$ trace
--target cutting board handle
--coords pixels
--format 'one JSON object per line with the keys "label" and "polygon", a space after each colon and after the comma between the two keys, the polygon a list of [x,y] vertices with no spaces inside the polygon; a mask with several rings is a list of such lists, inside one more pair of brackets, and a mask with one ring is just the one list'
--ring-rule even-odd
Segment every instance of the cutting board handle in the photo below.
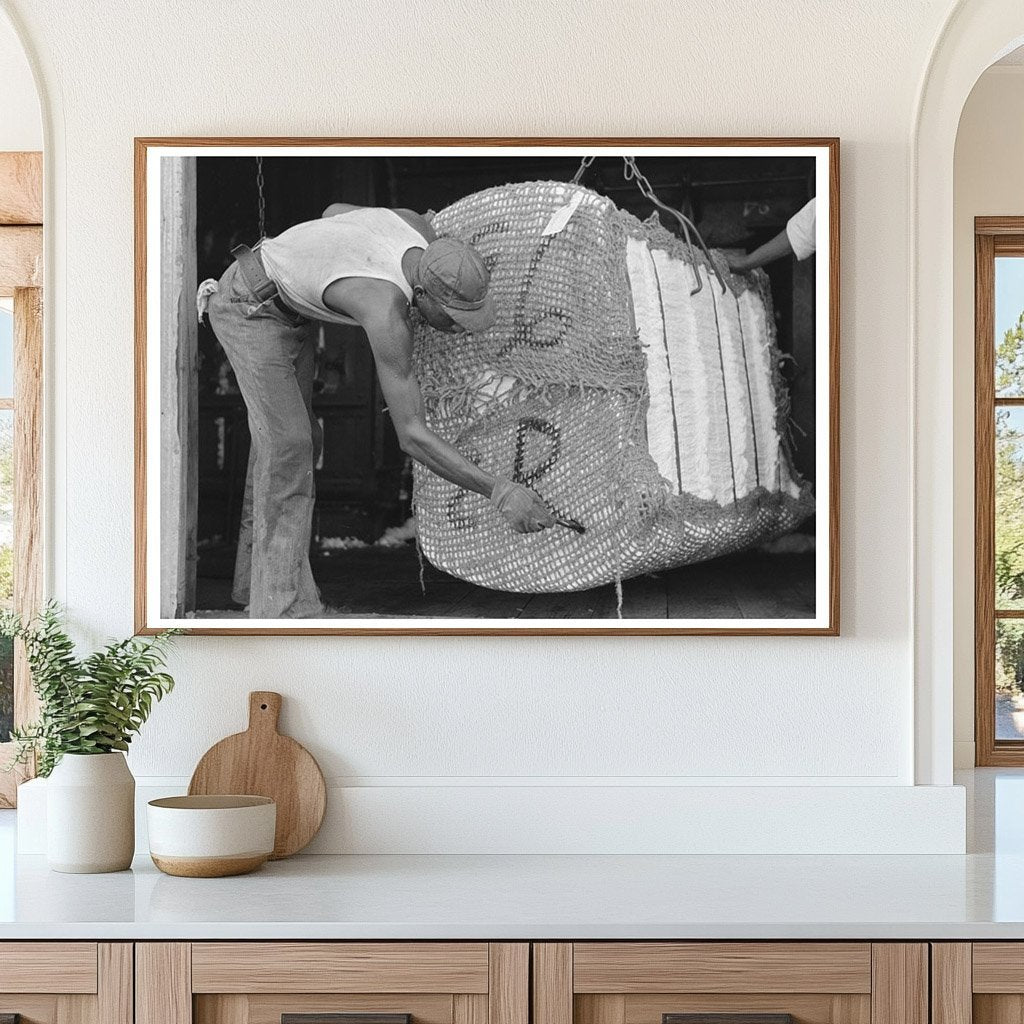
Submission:
{"label": "cutting board handle", "polygon": [[250,695],[249,710],[249,724],[248,728],[250,732],[277,732],[279,717],[282,705],[282,694],[270,691],[251,691]]}

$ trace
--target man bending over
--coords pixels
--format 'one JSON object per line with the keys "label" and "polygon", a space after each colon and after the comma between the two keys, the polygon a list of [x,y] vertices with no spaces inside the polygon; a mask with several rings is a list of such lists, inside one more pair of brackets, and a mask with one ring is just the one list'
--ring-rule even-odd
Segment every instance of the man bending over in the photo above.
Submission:
{"label": "man bending over", "polygon": [[535,491],[477,466],[427,427],[419,385],[413,373],[411,316],[414,309],[435,329],[452,335],[486,330],[496,322],[487,269],[474,247],[451,238],[438,239],[427,220],[413,211],[363,207],[340,203],[329,206],[320,220],[301,223],[251,249],[242,245],[232,251],[236,259],[217,283],[208,280],[200,286],[200,310],[208,300],[209,320],[229,359],[247,407],[252,439],[232,595],[255,619],[320,617],[323,608],[309,562],[314,496],[314,469],[322,434],[312,409],[316,321],[362,326],[368,336],[380,385],[403,451],[443,478],[488,498],[516,532],[534,532],[554,526],[554,518]]}

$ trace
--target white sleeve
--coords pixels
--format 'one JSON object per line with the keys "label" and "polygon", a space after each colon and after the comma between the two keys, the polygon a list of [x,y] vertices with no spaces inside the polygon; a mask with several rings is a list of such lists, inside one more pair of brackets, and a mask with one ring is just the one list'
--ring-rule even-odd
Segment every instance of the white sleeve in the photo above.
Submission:
{"label": "white sleeve", "polygon": [[786,227],[786,233],[797,260],[804,260],[813,254],[816,249],[816,200],[812,199],[788,220]]}

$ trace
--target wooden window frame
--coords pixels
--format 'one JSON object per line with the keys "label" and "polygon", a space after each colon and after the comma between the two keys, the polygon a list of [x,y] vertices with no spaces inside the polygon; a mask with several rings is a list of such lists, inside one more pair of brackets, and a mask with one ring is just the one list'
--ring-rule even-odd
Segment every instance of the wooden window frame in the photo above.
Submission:
{"label": "wooden window frame", "polygon": [[997,619],[1024,620],[1024,610],[996,610],[995,603],[995,417],[997,408],[1024,407],[1024,398],[995,398],[995,324],[994,320],[995,258],[1002,256],[1024,256],[1024,216],[1007,217],[976,217],[975,222],[975,745],[977,766],[1024,766],[1024,741],[995,739],[995,632]]}
{"label": "wooden window frame", "polygon": [[[43,240],[42,216],[42,153],[0,153],[0,297],[14,299],[14,401],[3,405],[14,409],[14,609],[25,618],[34,615],[42,604],[43,585],[42,516],[43,315],[42,292]],[[38,706],[21,644],[15,650],[14,681],[14,723],[21,726],[36,718]],[[34,765],[22,766],[14,772],[3,771],[16,752],[12,743],[0,743],[0,807],[15,807],[17,785],[34,774]]]}

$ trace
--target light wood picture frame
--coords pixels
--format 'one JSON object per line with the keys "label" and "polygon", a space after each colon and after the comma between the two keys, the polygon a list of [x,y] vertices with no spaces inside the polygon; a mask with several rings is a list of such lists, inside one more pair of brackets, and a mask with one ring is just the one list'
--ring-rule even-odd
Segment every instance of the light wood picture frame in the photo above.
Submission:
{"label": "light wood picture frame", "polygon": [[[136,350],[135,610],[139,634],[176,626],[200,634],[485,635],[837,635],[839,631],[839,140],[834,138],[140,138],[135,140]],[[331,216],[362,206],[427,216],[429,228],[472,247],[489,272],[498,320],[492,330],[466,335],[473,356],[431,357],[443,342],[425,326],[414,282],[408,282],[415,345],[410,373],[423,393],[426,427],[484,471],[533,491],[558,525],[520,538],[485,495],[459,490],[402,455],[382,395],[378,349],[357,326],[318,324],[275,265],[259,294],[229,253],[239,243],[255,250],[264,272],[280,235]],[[312,575],[325,612],[257,614],[253,607],[272,607],[265,582],[239,588],[237,545],[249,451],[270,460],[267,425],[253,418],[253,398],[208,317],[199,320],[195,288],[206,277],[216,303],[245,303],[247,318],[265,316],[310,330],[318,364],[307,409],[312,431],[328,436],[322,450],[314,443]],[[550,425],[573,395],[593,397],[593,381],[543,377],[561,354],[564,371],[587,286],[630,328],[580,345],[631,345],[626,391],[632,419],[615,444],[595,440],[616,413],[592,403],[587,429]],[[555,249],[563,267],[580,257],[579,281],[540,314],[529,308]],[[618,233],[602,293],[584,264],[596,217],[614,217]],[[683,270],[703,291],[717,336],[685,329]],[[532,329],[530,359],[479,364],[479,352],[501,353],[503,339]],[[692,349],[720,374],[701,386],[671,362]],[[550,470],[551,453],[574,452],[584,462],[589,428],[598,471],[573,477],[574,461]],[[464,421],[452,421],[434,372],[441,365],[457,383]],[[744,254],[756,257],[774,239],[776,262],[750,274],[734,272]],[[723,464],[724,484],[695,479],[685,460]],[[810,208],[809,251],[799,251],[795,213]],[[558,183],[525,215],[530,181]],[[493,201],[513,210],[482,223],[481,204]],[[476,438],[505,429],[500,457]],[[274,531],[256,513],[256,533],[267,552]],[[511,307],[513,272],[532,275]],[[532,258],[509,255],[531,230]],[[618,477],[627,450],[644,469]],[[593,478],[602,483],[604,499],[583,494]],[[723,407],[706,430],[700,409]],[[658,541],[669,509],[674,539]],[[411,531],[414,501],[419,540],[401,544]],[[224,293],[226,276],[249,291]],[[641,279],[658,293],[641,301]],[[324,301],[319,285],[310,291],[315,308]],[[623,528],[623,507],[639,509]],[[656,357],[665,377],[652,385]],[[394,545],[390,563],[377,551]],[[628,238],[647,246],[638,257]]]}

